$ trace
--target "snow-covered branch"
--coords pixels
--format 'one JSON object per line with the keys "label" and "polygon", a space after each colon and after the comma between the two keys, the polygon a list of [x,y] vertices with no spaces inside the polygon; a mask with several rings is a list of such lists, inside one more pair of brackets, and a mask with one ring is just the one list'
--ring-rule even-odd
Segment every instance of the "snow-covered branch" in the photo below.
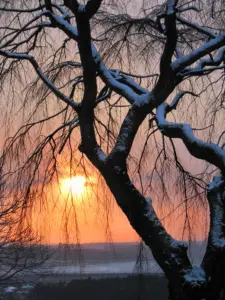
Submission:
{"label": "snow-covered branch", "polygon": [[[223,47],[216,56],[215,58],[210,58],[200,59],[199,63],[194,67],[192,68],[186,68],[179,73],[183,76],[183,77],[191,75],[193,76],[196,75],[201,75],[205,73],[213,72],[215,70],[219,68],[224,68],[224,63],[221,67],[220,64],[224,62],[225,58],[225,47]],[[210,66],[210,68],[204,68],[208,66]]]}
{"label": "snow-covered branch", "polygon": [[201,46],[197,49],[182,57],[175,60],[171,65],[172,68],[175,73],[183,72],[183,70],[187,67],[191,65],[206,55],[210,54],[211,52],[220,48],[224,46],[225,44],[225,33],[223,33],[212,39]]}
{"label": "snow-covered branch", "polygon": [[177,16],[177,20],[182,24],[186,25],[191,28],[194,29],[199,32],[211,38],[215,38],[218,36],[213,31],[208,28],[204,27],[189,21],[190,20],[187,20],[180,16]]}
{"label": "snow-covered branch", "polygon": [[122,125],[115,145],[108,157],[109,160],[113,160],[114,161],[119,165],[124,165],[129,154],[133,143],[134,138],[139,127],[145,118],[147,114],[145,110],[141,107],[134,105],[129,109],[129,110],[124,120]]}
{"label": "snow-covered branch", "polygon": [[157,108],[156,116],[158,127],[162,134],[168,137],[173,138],[178,138],[182,139],[182,140],[189,151],[194,157],[204,160],[214,165],[221,170],[224,175],[225,173],[225,151],[220,148],[217,144],[204,142],[197,138],[195,136],[191,128],[188,124],[168,122],[165,118],[167,109],[169,111],[168,104],[164,103]]}
{"label": "snow-covered branch", "polygon": [[[67,6],[71,9],[75,16],[77,25],[77,30],[78,40],[76,36],[83,72],[83,76],[84,92],[79,111],[78,112],[80,128],[81,138],[81,143],[79,147],[80,151],[86,154],[86,155],[95,166],[100,167],[102,164],[106,156],[97,142],[94,127],[94,109],[96,105],[97,93],[97,82],[96,78],[97,74],[97,68],[95,60],[93,56],[91,36],[90,21],[89,23],[90,15],[93,11],[91,6],[89,13],[84,9],[86,8],[82,6],[75,0],[73,4],[69,1],[64,1]],[[88,5],[91,5],[92,1],[88,1]],[[95,6],[93,9],[97,9]],[[65,25],[64,27],[68,29]]]}
{"label": "snow-covered branch", "polygon": [[[105,84],[107,85],[114,91],[128,100],[129,103],[132,104],[137,100],[137,94],[127,85],[123,83],[119,82],[119,80],[115,79],[115,78],[112,73],[105,65],[102,59],[101,58],[99,53],[92,41],[91,45],[93,58],[96,64],[97,72],[98,70],[99,75]],[[78,32],[76,28],[69,23],[63,18],[54,13],[51,13],[52,17],[62,31],[75,41],[78,41]]]}
{"label": "snow-covered branch", "polygon": [[161,268],[168,274],[173,270],[178,274],[184,274],[184,270],[188,270],[191,269],[191,264],[187,255],[187,247],[186,243],[174,239],[165,229],[156,214],[153,206],[151,198],[143,196],[130,181],[129,177],[124,169],[117,165],[111,165],[111,161],[108,161],[109,165],[106,163],[104,172],[106,180],[117,202],[127,217],[131,225],[142,238],[146,245],[148,245],[151,249],[154,257],[159,263]]}
{"label": "snow-covered branch", "polygon": [[180,92],[175,96],[170,104],[171,105],[168,105],[166,109],[166,113],[167,113],[175,109],[176,109],[177,106],[179,102],[182,98],[183,96],[187,94],[197,97],[198,95],[190,91],[182,91]]}
{"label": "snow-covered branch", "polygon": [[[147,94],[149,94],[149,91],[138,84],[130,77],[129,76],[122,73],[118,71],[111,71],[112,74],[115,79],[122,83],[126,85],[127,87],[132,89],[134,94],[136,94],[136,95],[138,99],[138,95]],[[130,102],[131,104],[133,103],[131,102]]]}

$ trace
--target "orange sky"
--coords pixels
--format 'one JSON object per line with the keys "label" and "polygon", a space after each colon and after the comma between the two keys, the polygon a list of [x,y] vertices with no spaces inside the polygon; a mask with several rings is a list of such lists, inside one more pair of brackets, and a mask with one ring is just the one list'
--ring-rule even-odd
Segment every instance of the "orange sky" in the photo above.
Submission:
{"label": "orange sky", "polygon": [[[75,243],[78,241],[81,243],[93,243],[110,241],[119,242],[128,242],[139,241],[139,238],[120,209],[111,195],[103,180],[98,178],[96,170],[92,167],[87,167],[89,179],[85,182],[84,187],[80,194],[76,194],[76,185],[74,189],[75,191],[73,202],[68,194],[68,188],[70,188],[69,171],[66,155],[63,155],[61,159],[58,163],[61,169],[59,181],[59,186],[55,180],[50,186],[46,186],[44,192],[45,202],[38,200],[32,213],[33,218],[33,228],[38,230],[42,237],[44,242],[57,244],[66,242]],[[171,235],[178,239],[182,239],[185,214],[183,206],[173,214],[165,220],[164,224]],[[204,239],[207,227],[205,224],[207,221],[206,215],[201,208],[197,211],[190,207],[189,210],[194,237],[198,240]],[[159,217],[162,218],[170,213],[174,208],[165,201],[161,207],[157,200],[157,195],[149,193],[153,200],[153,204]],[[185,157],[184,161],[191,161],[187,155],[187,151],[180,144],[181,154]],[[74,160],[74,166],[77,176],[83,176],[84,172],[78,168]],[[196,167],[197,160],[195,159],[189,166],[193,165]],[[61,182],[62,178],[67,180],[67,184]],[[82,185],[82,179],[80,183],[78,180],[78,185]],[[187,240],[187,234],[183,237]],[[73,190],[73,180],[71,184]]]}
{"label": "orange sky", "polygon": [[[80,196],[74,195],[74,202],[67,198],[67,194],[63,189],[60,191],[57,183],[55,182],[50,186],[45,188],[45,206],[39,198],[33,212],[34,229],[37,228],[46,242],[57,244],[67,242],[75,243],[79,240],[82,243],[92,243],[109,241],[120,242],[129,242],[138,241],[139,238],[130,225],[128,221],[117,205],[103,181],[98,181],[96,171],[93,167],[89,172],[89,182],[85,183],[85,190]],[[182,236],[185,215],[182,207],[165,220],[165,225],[170,234],[181,240]],[[203,239],[205,236],[205,223],[207,220],[201,208],[197,212],[190,208],[189,210],[192,224],[196,239]],[[189,155],[182,143],[176,141],[182,161],[185,162],[187,169],[191,171],[200,169],[200,161],[193,158],[191,160]],[[154,207],[161,219],[173,210],[173,207],[165,202],[161,208],[157,202],[156,195],[150,194],[153,200]],[[64,167],[68,165],[68,160],[64,152],[61,159],[58,164],[63,171],[59,175],[69,179],[69,168]],[[141,129],[136,138],[136,146],[132,148],[133,154],[137,156],[141,149],[141,145],[144,141]],[[83,176],[82,171],[78,170],[76,174]],[[0,142],[4,140],[1,136],[2,132],[0,132]],[[74,160],[74,169],[78,168]],[[75,159],[77,154],[73,154]]]}
{"label": "orange sky", "polygon": [[[110,241],[117,242],[128,242],[139,241],[139,237],[131,227],[127,219],[121,211],[107,189],[102,182],[97,182],[95,175],[89,177],[89,181],[85,181],[85,177],[79,176],[71,181],[71,185],[73,189],[73,200],[70,193],[68,196],[70,185],[70,177],[64,177],[59,184],[53,183],[46,193],[48,200],[48,207],[46,206],[44,210],[38,204],[33,215],[36,224],[35,227],[39,229],[45,242],[55,244],[68,242],[75,243],[78,241],[81,243],[94,243]],[[168,231],[176,238],[182,238],[184,219],[183,209],[178,209],[175,213],[166,219],[164,223]],[[202,229],[205,221],[203,210],[193,211],[191,207],[189,211],[195,233],[194,237],[197,239],[204,239],[204,234]],[[156,209],[161,218],[171,212],[172,208],[164,204],[163,207],[157,207],[155,202]],[[82,182],[82,177],[84,180],[84,186]],[[188,239],[186,234],[185,239]]]}

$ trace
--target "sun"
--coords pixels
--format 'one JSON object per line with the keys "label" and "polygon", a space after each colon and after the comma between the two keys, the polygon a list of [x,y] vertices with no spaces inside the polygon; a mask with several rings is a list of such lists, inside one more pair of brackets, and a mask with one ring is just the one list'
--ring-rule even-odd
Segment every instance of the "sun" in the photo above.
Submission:
{"label": "sun", "polygon": [[74,196],[72,197],[78,196],[82,196],[84,193],[86,189],[86,185],[85,187],[86,182],[86,178],[83,176],[74,176],[72,177],[64,178],[60,180],[60,189],[63,195],[66,196]]}

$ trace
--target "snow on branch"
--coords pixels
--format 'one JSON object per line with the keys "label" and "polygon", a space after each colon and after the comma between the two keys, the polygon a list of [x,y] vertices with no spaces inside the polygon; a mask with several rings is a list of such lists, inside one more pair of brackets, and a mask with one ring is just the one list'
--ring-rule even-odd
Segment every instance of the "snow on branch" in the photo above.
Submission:
{"label": "snow on branch", "polygon": [[[77,41],[79,52],[81,62],[83,71],[83,79],[84,91],[83,96],[78,113],[81,137],[81,143],[79,147],[79,150],[84,153],[95,166],[100,167],[102,164],[106,156],[96,140],[96,136],[94,126],[94,109],[96,105],[96,100],[98,91],[97,84],[97,69],[95,60],[92,51],[91,31],[89,19],[85,10],[86,7],[82,6],[76,1],[72,3],[69,1],[63,1],[66,3],[70,2],[69,4],[71,9],[75,16],[76,20],[78,37]],[[90,4],[90,0],[88,3]]]}
{"label": "snow on branch", "polygon": [[180,16],[177,16],[177,20],[182,24],[186,25],[191,28],[194,29],[199,32],[211,38],[216,38],[217,36],[213,31],[208,28],[201,26],[197,24],[191,22],[187,20]]}
{"label": "snow on branch", "polygon": [[[211,72],[219,68],[224,68],[224,65],[220,66],[219,65],[224,62],[225,58],[225,47],[223,47],[219,52],[215,58],[210,58],[200,59],[199,63],[194,67],[192,68],[187,68],[180,72],[180,73],[182,76],[197,75],[201,75],[207,72]],[[212,67],[208,68],[205,69],[206,66],[210,66]]]}
{"label": "snow on branch", "polygon": [[136,102],[138,98],[138,94],[134,92],[134,90],[126,84],[121,82],[114,77],[112,72],[106,67],[101,58],[97,50],[93,44],[92,45],[92,51],[99,73],[99,75],[105,84],[109,86],[110,88],[121,96],[125,98],[130,104],[132,104]]}
{"label": "snow on branch", "polygon": [[108,158],[116,161],[119,166],[121,163],[124,164],[132,146],[133,140],[136,133],[145,116],[145,115],[141,117],[136,106],[132,106],[129,110],[124,120],[122,125],[115,145],[110,154]]}
{"label": "snow on branch", "polygon": [[91,19],[97,12],[100,7],[102,0],[88,0],[87,4],[85,5],[81,4],[76,0],[64,0],[64,5],[70,9],[75,15],[77,15],[82,12],[88,19]]}
{"label": "snow on branch", "polygon": [[9,52],[0,50],[0,55],[1,55],[7,58],[15,59],[26,60],[30,62],[34,69],[37,74],[40,78],[46,85],[55,95],[55,96],[59,98],[65,103],[72,107],[73,109],[77,110],[78,108],[78,103],[75,102],[71,99],[62,93],[53,83],[45,74],[41,69],[34,57],[30,55],[25,53]]}
{"label": "snow on branch", "polygon": [[190,153],[195,157],[206,161],[214,165],[219,169],[225,174],[225,151],[220,148],[217,144],[204,142],[197,138],[195,136],[191,128],[188,124],[168,122],[165,118],[167,110],[169,110],[168,105],[169,104],[163,103],[157,108],[156,117],[158,127],[162,134],[170,138],[180,138],[183,142],[187,148]]}
{"label": "snow on branch", "polygon": [[171,65],[172,69],[176,73],[182,72],[183,69],[191,65],[206,55],[212,52],[213,51],[225,46],[225,32],[216,37],[205,43],[205,44],[201,46],[197,49],[182,57],[175,60]]}
{"label": "snow on branch", "polygon": [[[109,86],[111,89],[123,97],[131,104],[133,104],[137,99],[137,95],[132,88],[131,88],[127,85],[118,81],[113,75],[111,71],[107,68],[102,60],[98,51],[93,43],[91,43],[92,55],[94,60],[96,64],[97,70],[99,75],[105,84]],[[54,20],[58,25],[61,30],[68,36],[73,39],[73,40],[78,41],[78,32],[76,28],[69,23],[63,18],[54,13],[50,14]]]}
{"label": "snow on branch", "polygon": [[114,78],[120,82],[125,84],[132,89],[133,89],[133,92],[137,94],[137,97],[140,94],[147,94],[150,92],[138,84],[130,77],[124,74],[118,70],[111,70],[111,72]]}
{"label": "snow on branch", "polygon": [[139,96],[139,100],[131,106],[123,122],[116,142],[114,147],[108,157],[109,160],[115,160],[119,165],[125,163],[128,156],[130,152],[135,136],[140,126],[144,120],[147,114],[151,112],[151,107],[147,101],[151,102],[152,99],[154,99],[153,93],[144,94]]}
{"label": "snow on branch", "polygon": [[[134,74],[126,72],[120,70],[119,72],[121,72],[119,73],[130,77],[141,79],[146,78],[158,77],[160,75],[156,73],[154,74],[148,74],[144,75],[140,74]],[[115,72],[118,70],[112,70],[111,68],[111,71]]]}
{"label": "snow on branch", "polygon": [[179,102],[182,98],[184,95],[189,94],[193,96],[199,97],[198,96],[198,95],[190,91],[182,91],[177,94],[176,95],[172,101],[171,104],[167,106],[167,110],[166,111],[167,113],[171,111],[172,110],[176,109],[177,106]]}
{"label": "snow on branch", "polygon": [[172,57],[176,48],[177,40],[176,16],[176,12],[175,10],[177,2],[178,1],[172,0],[168,0],[167,7],[167,11],[165,17],[165,29],[166,41],[162,56],[160,62],[160,75],[163,76],[165,72],[166,73],[170,72],[171,70],[171,63]]}

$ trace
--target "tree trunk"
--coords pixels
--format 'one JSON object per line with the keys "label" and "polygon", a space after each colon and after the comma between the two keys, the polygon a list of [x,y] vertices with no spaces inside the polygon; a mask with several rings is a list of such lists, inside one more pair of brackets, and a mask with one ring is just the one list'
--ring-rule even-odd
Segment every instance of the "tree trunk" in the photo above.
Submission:
{"label": "tree trunk", "polygon": [[[184,288],[183,285],[181,286],[176,285],[176,282],[173,282],[173,280],[169,282],[168,286],[169,296],[169,300],[224,300],[224,289],[213,290],[212,291],[210,282],[206,284],[196,292],[196,289],[192,284]],[[220,281],[219,277],[217,281]]]}
{"label": "tree trunk", "polygon": [[101,171],[118,204],[126,215],[132,226],[150,249],[155,259],[163,270],[169,282],[169,296],[171,300],[224,300],[222,293],[224,286],[225,260],[225,241],[224,237],[225,231],[225,195],[224,180],[222,176],[214,178],[209,189],[207,198],[209,202],[210,210],[210,226],[207,249],[201,267],[192,266],[187,256],[187,248],[180,242],[174,240],[166,231],[157,217],[151,202],[149,201],[140,194],[130,181],[125,168],[117,166],[110,167]]}
{"label": "tree trunk", "polygon": [[200,267],[193,267],[190,273],[184,276],[185,281],[181,285],[172,277],[168,277],[169,283],[169,294],[171,300],[225,300],[225,184],[223,176],[218,176],[214,178],[209,186],[208,191],[207,199],[209,203],[210,215],[210,224],[207,248],[202,263]]}

